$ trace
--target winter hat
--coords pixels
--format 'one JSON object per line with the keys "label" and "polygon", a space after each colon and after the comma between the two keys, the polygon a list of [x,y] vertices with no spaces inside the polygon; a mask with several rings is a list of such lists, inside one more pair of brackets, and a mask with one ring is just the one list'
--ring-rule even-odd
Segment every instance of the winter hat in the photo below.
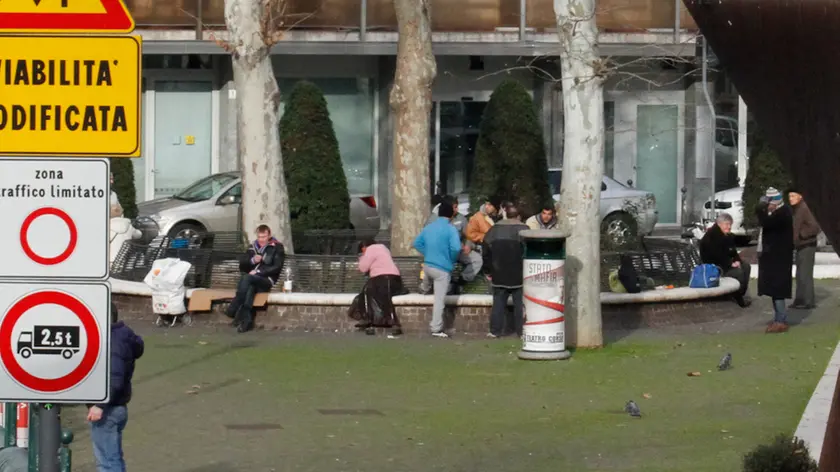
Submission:
{"label": "winter hat", "polygon": [[498,210],[500,210],[501,209],[502,201],[501,197],[497,196],[492,196],[487,199],[487,200],[490,204]]}
{"label": "winter hat", "polygon": [[773,187],[769,187],[765,192],[765,196],[769,201],[771,203],[781,203],[783,199],[782,195],[780,191]]}

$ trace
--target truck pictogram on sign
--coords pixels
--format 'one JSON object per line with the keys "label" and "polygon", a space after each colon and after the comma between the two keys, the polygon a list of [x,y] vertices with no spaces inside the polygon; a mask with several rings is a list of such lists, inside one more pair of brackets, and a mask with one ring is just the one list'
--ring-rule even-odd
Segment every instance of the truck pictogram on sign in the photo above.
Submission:
{"label": "truck pictogram on sign", "polygon": [[66,359],[70,359],[75,354],[80,351],[80,345],[79,326],[59,326],[35,325],[32,331],[22,331],[18,337],[16,350],[19,355],[25,359],[30,358],[33,354],[38,355],[60,355]]}

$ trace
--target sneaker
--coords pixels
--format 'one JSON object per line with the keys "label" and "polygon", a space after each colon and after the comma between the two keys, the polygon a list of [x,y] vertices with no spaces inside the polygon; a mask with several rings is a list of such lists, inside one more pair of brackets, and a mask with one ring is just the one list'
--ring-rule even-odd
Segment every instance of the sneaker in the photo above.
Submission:
{"label": "sneaker", "polygon": [[448,338],[450,337],[447,333],[440,331],[442,332],[435,332],[431,333],[432,335],[432,336],[440,338]]}
{"label": "sneaker", "polygon": [[492,333],[488,333],[487,332],[486,337],[489,338],[495,339],[500,337]]}
{"label": "sneaker", "polygon": [[367,335],[371,335],[371,336],[376,334],[375,328],[371,327],[369,327],[365,329],[365,334]]}

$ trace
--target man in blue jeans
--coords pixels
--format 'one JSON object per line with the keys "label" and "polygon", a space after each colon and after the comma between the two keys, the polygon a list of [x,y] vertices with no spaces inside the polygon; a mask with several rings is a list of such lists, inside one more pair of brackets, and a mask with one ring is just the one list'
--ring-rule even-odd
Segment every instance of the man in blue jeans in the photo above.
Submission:
{"label": "man in blue jeans", "polygon": [[135,366],[135,361],[143,355],[144,349],[143,339],[121,321],[118,321],[118,310],[112,301],[111,306],[111,343],[110,362],[111,366],[110,381],[110,396],[107,403],[90,405],[87,419],[91,424],[91,438],[98,472],[122,472],[126,471],[122,447],[122,433],[127,423],[127,405],[131,399],[132,389],[131,384]]}
{"label": "man in blue jeans", "polygon": [[433,283],[434,293],[433,318],[429,326],[433,337],[448,338],[448,334],[444,332],[444,322],[443,315],[445,304],[445,297],[448,291],[451,278],[451,273],[462,249],[459,233],[450,222],[454,215],[454,208],[449,205],[440,205],[438,212],[440,218],[427,225],[416,238],[413,244],[414,248],[424,256],[424,276],[420,286],[422,292],[427,293]]}

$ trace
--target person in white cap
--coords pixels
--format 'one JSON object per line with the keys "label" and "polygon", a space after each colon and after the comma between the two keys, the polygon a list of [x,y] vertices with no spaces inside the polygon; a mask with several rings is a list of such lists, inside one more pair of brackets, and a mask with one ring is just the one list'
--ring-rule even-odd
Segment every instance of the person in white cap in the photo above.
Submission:
{"label": "person in white cap", "polygon": [[773,300],[774,319],[766,329],[766,333],[781,333],[788,330],[785,300],[791,298],[792,290],[792,271],[794,246],[793,241],[793,216],[790,207],[785,205],[781,192],[775,188],[769,187],[755,210],[761,227],[761,244],[762,250],[759,256],[758,295],[769,296]]}

